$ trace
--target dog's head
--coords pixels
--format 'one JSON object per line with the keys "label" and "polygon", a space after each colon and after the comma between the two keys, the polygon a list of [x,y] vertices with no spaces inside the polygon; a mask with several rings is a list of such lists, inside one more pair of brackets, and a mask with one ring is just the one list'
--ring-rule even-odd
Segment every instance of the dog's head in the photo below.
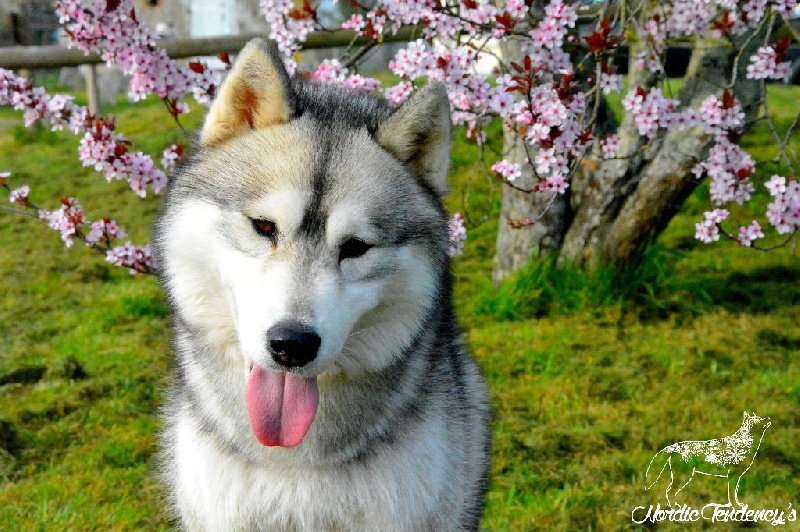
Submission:
{"label": "dog's head", "polygon": [[[318,401],[317,377],[322,374],[359,374],[389,367],[410,344],[446,294],[442,293],[447,266],[446,216],[441,204],[449,162],[450,120],[448,99],[443,87],[429,84],[396,110],[380,99],[298,79],[290,79],[274,47],[256,39],[244,49],[219,90],[200,133],[201,148],[173,179],[155,237],[156,258],[178,323],[210,348],[191,356],[215,357],[219,360],[197,362],[206,370],[236,375],[246,393],[250,416],[271,418],[252,422],[257,436],[265,444],[297,445],[308,428]],[[297,424],[298,428],[280,432],[275,425]]]}

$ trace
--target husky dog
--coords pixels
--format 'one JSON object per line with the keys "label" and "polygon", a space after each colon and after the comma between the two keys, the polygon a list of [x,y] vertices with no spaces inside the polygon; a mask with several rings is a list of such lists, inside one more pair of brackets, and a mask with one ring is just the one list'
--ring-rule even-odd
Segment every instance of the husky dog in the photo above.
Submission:
{"label": "husky dog", "polygon": [[246,46],[220,88],[200,134],[200,149],[172,180],[153,240],[159,273],[172,310],[177,361],[165,408],[161,471],[182,527],[193,530],[438,530],[477,529],[482,512],[489,464],[489,413],[486,388],[459,335],[452,308],[446,216],[441,199],[446,190],[451,135],[448,97],[440,85],[427,85],[396,110],[378,97],[360,95],[298,77],[289,77],[274,46],[257,39]]}
{"label": "husky dog", "polygon": [[[770,418],[764,418],[744,411],[742,424],[737,432],[719,439],[700,441],[682,441],[663,448],[651,459],[645,474],[645,489],[652,489],[665,470],[669,469],[670,482],[665,491],[665,495],[668,505],[675,507],[681,506],[675,500],[679,492],[686,488],[696,474],[725,478],[727,482],[727,491],[728,505],[733,506],[733,502],[740,506],[738,491],[742,477],[752,466],[766,431],[771,425]],[[737,478],[731,499],[731,482],[733,477]],[[669,499],[671,490],[674,498]],[[651,467],[655,477],[651,473]]]}

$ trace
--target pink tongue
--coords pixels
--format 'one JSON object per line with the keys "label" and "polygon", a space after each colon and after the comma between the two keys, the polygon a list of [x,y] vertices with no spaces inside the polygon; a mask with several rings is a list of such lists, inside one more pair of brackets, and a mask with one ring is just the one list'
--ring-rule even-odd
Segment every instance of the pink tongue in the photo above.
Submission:
{"label": "pink tongue", "polygon": [[252,428],[257,439],[265,446],[276,446],[293,447],[301,443],[315,417],[319,401],[319,393],[316,378],[305,379],[288,373],[267,372],[255,364],[248,380],[246,392],[246,402]]}

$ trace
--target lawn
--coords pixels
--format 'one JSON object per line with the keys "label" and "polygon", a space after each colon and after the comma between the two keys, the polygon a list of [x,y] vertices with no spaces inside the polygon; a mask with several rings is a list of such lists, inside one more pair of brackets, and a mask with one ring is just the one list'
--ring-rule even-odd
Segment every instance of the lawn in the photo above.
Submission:
{"label": "lawn", "polygon": [[[494,416],[492,477],[484,525],[487,530],[567,529],[616,529],[630,527],[633,508],[664,502],[664,480],[649,492],[643,489],[645,468],[657,450],[677,441],[716,439],[738,430],[744,410],[772,418],[754,464],[742,480],[738,497],[754,508],[786,508],[800,504],[800,268],[794,246],[765,254],[726,243],[706,247],[693,239],[694,226],[708,203],[702,187],[689,199],[660,240],[649,264],[652,270],[635,289],[596,296],[599,279],[574,272],[544,272],[548,266],[534,263],[527,273],[496,290],[489,285],[500,193],[459,131],[453,153],[452,192],[447,206],[466,214],[471,227],[464,255],[454,261],[457,308],[469,344],[490,383]],[[153,277],[134,278],[79,245],[66,249],[56,234],[37,221],[0,212],[0,449],[0,529],[157,529],[170,527],[152,465],[159,409],[171,359],[166,307]],[[91,217],[106,215],[118,221],[138,244],[146,241],[159,198],[137,199],[122,182],[106,183],[98,173],[77,163],[77,140],[68,134],[15,127],[16,113],[0,108],[0,171],[13,171],[11,186],[30,184],[34,201],[51,208],[59,196],[76,195]],[[154,155],[182,136],[156,100],[133,106],[122,104],[109,110],[136,147]],[[695,507],[726,500],[725,481],[710,477],[694,480],[685,499]],[[799,88],[771,87],[785,124],[796,114]],[[770,156],[766,129],[759,127],[745,141],[760,156]],[[507,299],[534,309],[509,319]],[[195,128],[202,116],[195,108],[186,125]],[[548,306],[537,305],[546,291],[551,294]],[[495,143],[500,130],[495,126],[490,132]]]}

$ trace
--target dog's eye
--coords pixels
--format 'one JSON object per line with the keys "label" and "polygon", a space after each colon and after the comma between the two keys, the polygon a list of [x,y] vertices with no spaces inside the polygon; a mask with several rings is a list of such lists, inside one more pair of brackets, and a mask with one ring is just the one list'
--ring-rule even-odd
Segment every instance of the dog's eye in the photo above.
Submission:
{"label": "dog's eye", "polygon": [[254,229],[258,234],[265,237],[270,239],[274,239],[277,235],[277,227],[275,223],[269,220],[252,219],[251,221]]}
{"label": "dog's eye", "polygon": [[344,243],[341,247],[339,257],[339,261],[350,258],[355,258],[363,256],[369,249],[374,246],[356,238],[352,238],[344,242]]}

